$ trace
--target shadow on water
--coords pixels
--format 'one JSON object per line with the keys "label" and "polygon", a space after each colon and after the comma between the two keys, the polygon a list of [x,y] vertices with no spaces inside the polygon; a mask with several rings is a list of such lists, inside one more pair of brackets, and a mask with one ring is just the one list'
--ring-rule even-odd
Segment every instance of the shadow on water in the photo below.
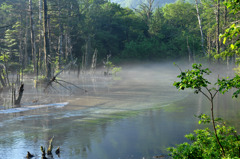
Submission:
{"label": "shadow on water", "polygon": [[[119,74],[122,80],[111,80],[98,74],[97,76],[83,75],[78,79],[74,78],[75,74],[64,74],[60,77],[65,80],[70,81],[82,88],[87,89],[88,93],[83,93],[77,89],[70,93],[65,90],[42,95],[41,91],[35,93],[34,89],[25,92],[24,96],[23,107],[34,107],[29,101],[36,98],[40,99],[38,104],[48,106],[13,113],[1,114],[0,121],[0,158],[10,159],[17,158],[24,158],[28,151],[35,155],[35,158],[41,158],[40,146],[47,146],[50,138],[54,136],[53,147],[54,151],[59,145],[61,149],[60,157],[54,155],[54,158],[88,159],[105,158],[103,159],[121,158],[128,159],[151,158],[156,155],[163,154],[167,154],[166,148],[185,141],[184,135],[191,132],[195,129],[200,128],[193,114],[209,113],[208,103],[202,95],[193,95],[191,91],[179,92],[171,85],[179,72],[176,68],[169,64],[164,65],[145,65],[141,67],[127,67]],[[220,96],[216,100],[220,106],[216,110],[216,114],[226,119],[236,127],[239,120],[239,101],[231,99],[228,95],[224,96]],[[68,104],[60,106],[57,104],[54,106],[46,104],[53,103],[63,103],[68,101]]]}

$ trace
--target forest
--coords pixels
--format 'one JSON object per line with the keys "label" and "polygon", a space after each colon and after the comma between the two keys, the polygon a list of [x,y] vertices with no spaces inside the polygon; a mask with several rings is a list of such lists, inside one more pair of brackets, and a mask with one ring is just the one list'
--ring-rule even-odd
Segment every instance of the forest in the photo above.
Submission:
{"label": "forest", "polygon": [[234,44],[240,36],[233,36],[224,40],[224,44],[219,37],[228,28],[234,24],[238,24],[240,15],[238,10],[234,12],[234,8],[227,7],[227,1],[214,0],[206,0],[187,2],[180,0],[160,7],[152,0],[141,3],[137,9],[122,8],[119,4],[103,0],[36,0],[22,1],[24,0],[2,0],[0,3],[0,59],[2,67],[6,67],[6,72],[11,71],[23,76],[24,72],[33,73],[37,76],[42,75],[50,78],[54,72],[58,71],[70,62],[76,59],[76,69],[90,69],[93,55],[96,54],[97,58],[96,66],[102,66],[105,59],[111,56],[111,61],[118,64],[119,63],[139,61],[162,61],[172,59],[187,59],[191,62],[195,60],[202,60],[228,64],[236,62],[237,57],[234,51],[229,51],[229,45]]}
{"label": "forest", "polygon": [[[0,98],[1,103],[9,103],[0,107],[0,142],[1,156],[12,158],[27,155],[31,159],[30,151],[36,155],[39,151],[39,146],[45,144],[50,139],[49,146],[52,151],[52,140],[56,135],[56,145],[63,147],[63,158],[78,157],[82,155],[84,159],[91,155],[106,158],[129,158],[128,154],[137,158],[153,157],[161,158],[165,148],[185,141],[180,137],[196,128],[196,123],[190,114],[197,112],[199,123],[212,123],[212,129],[199,129],[185,136],[193,143],[184,143],[177,146],[167,148],[173,158],[227,158],[240,157],[239,145],[240,136],[233,127],[228,127],[217,116],[222,113],[234,123],[239,123],[239,104],[233,100],[229,100],[227,92],[231,90],[232,96],[237,98],[240,93],[240,76],[225,78],[221,76],[230,70],[227,66],[236,67],[235,70],[240,73],[239,61],[240,49],[240,0],[181,0],[163,5],[161,1],[147,0],[141,3],[136,7],[123,7],[119,4],[104,0],[0,0],[0,92],[7,88]],[[196,62],[211,64],[218,67],[221,63],[224,67],[219,67],[222,72],[212,76],[217,82],[212,84],[205,77],[212,72]],[[191,70],[182,71],[181,64],[170,65],[168,61],[183,61],[193,65]],[[194,93],[203,95],[197,98],[186,93],[181,94],[172,87],[172,83],[178,90],[193,89]],[[105,66],[105,72],[100,71],[93,76],[86,73]],[[42,80],[45,86],[44,90],[33,85]],[[63,71],[68,69],[78,72],[78,79],[75,75]],[[176,82],[176,71],[179,67],[180,73],[180,81]],[[16,87],[20,85],[19,94],[16,100]],[[116,73],[120,71],[124,72],[121,77],[117,78]],[[41,146],[42,157],[45,157],[45,148]],[[25,88],[25,93],[24,102],[20,102]],[[127,64],[141,64],[130,68]],[[204,109],[204,105],[210,105],[209,110]],[[211,116],[199,113],[210,112]],[[120,70],[124,64],[127,69]],[[220,98],[221,93],[227,95]],[[32,144],[37,145],[38,151]],[[53,86],[54,81],[57,85]],[[15,75],[17,79],[15,84]]]}

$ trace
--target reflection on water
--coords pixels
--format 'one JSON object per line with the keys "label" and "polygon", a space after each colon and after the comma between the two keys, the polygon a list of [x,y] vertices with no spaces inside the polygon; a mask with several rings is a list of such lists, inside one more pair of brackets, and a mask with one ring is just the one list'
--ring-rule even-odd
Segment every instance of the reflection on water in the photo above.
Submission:
{"label": "reflection on water", "polygon": [[[128,159],[151,158],[155,155],[166,154],[166,147],[173,146],[178,143],[185,141],[184,135],[199,127],[196,120],[193,115],[201,113],[209,113],[208,101],[201,95],[192,95],[189,91],[182,92],[178,92],[172,85],[177,73],[174,68],[169,68],[170,64],[164,67],[152,68],[129,69],[121,73],[122,80],[113,81],[102,77],[87,78],[73,79],[67,74],[61,78],[72,81],[88,91],[87,93],[77,90],[71,93],[67,91],[54,96],[55,92],[44,96],[39,92],[36,97],[32,92],[26,92],[28,100],[36,98],[43,99],[50,103],[63,102],[69,102],[69,104],[63,107],[44,107],[16,113],[6,114],[1,114],[0,119],[0,158],[9,159],[15,159],[24,158],[29,150],[36,158],[41,158],[40,146],[47,146],[49,139],[53,136],[55,137],[53,142],[54,150],[60,145],[61,151],[60,158],[64,159],[68,158],[75,159],[94,159],[98,158],[107,159]],[[219,95],[217,99],[219,106],[216,110],[216,114],[223,117],[228,120],[236,126],[239,119],[239,110],[237,106],[239,102],[228,97]],[[54,155],[55,159],[60,157]],[[32,107],[26,104],[25,107]]]}

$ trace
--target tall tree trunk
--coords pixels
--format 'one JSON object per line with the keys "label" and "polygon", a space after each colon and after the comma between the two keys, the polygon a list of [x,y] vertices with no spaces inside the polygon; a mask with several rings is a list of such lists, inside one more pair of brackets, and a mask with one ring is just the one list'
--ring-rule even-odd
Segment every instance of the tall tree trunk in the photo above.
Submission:
{"label": "tall tree trunk", "polygon": [[32,7],[32,0],[29,0],[29,6],[30,20],[31,40],[32,56],[32,61],[34,68],[34,72],[36,72],[36,48],[35,43],[34,28],[33,16]]}
{"label": "tall tree trunk", "polygon": [[[20,27],[19,36],[19,41],[20,39],[19,44],[19,54],[20,52],[19,58],[19,62],[20,66],[18,71],[20,76],[20,71],[22,70],[21,74],[22,72],[22,78],[21,78],[23,82],[23,67],[24,69],[23,64],[23,42],[22,38],[23,36],[23,32],[22,27]],[[23,26],[23,18],[21,13],[20,22],[20,26]]]}
{"label": "tall tree trunk", "polygon": [[91,42],[91,38],[89,35],[86,41],[85,56],[83,57],[85,57],[84,61],[85,67],[84,65],[85,69],[89,70],[88,69],[90,68],[91,62],[91,58],[93,53],[92,52]]}
{"label": "tall tree trunk", "polygon": [[187,45],[189,56],[189,64],[190,64],[194,61],[193,57],[193,54],[190,48],[188,40],[188,36],[187,39]]}
{"label": "tall tree trunk", "polygon": [[[224,30],[227,25],[227,13],[228,15],[227,7],[228,6],[224,5]],[[230,58],[228,55],[226,59],[227,63],[227,70],[229,70],[229,62]],[[224,51],[226,49],[225,45],[224,47],[223,45]],[[225,0],[225,1],[226,1],[227,0]]]}
{"label": "tall tree trunk", "polygon": [[91,69],[93,74],[94,74],[96,70],[97,60],[97,55],[98,51],[99,50],[95,49],[92,59]]}
{"label": "tall tree trunk", "polygon": [[51,77],[51,68],[50,53],[49,43],[48,30],[47,24],[48,22],[47,5],[47,0],[43,0],[43,13],[44,11],[43,18],[43,23],[44,39],[44,50],[45,62],[46,76],[49,80]]}
{"label": "tall tree trunk", "polygon": [[201,19],[198,6],[198,0],[195,0],[196,6],[197,16],[199,24],[200,31],[201,35],[201,40],[202,50],[204,54],[205,56],[206,54],[204,46],[204,36],[202,28]]}
{"label": "tall tree trunk", "polygon": [[[217,0],[216,13],[216,25],[217,23],[216,28],[216,53],[219,54],[220,54],[220,49],[219,34],[219,21],[220,15],[219,17],[220,11],[220,2],[219,1],[221,0]],[[219,64],[220,59],[219,61],[219,57],[217,61]]]}
{"label": "tall tree trunk", "polygon": [[207,51],[209,58],[208,56],[208,61],[210,64],[211,60],[211,52],[212,48],[211,43],[211,34],[212,33],[208,32],[207,37]]}
{"label": "tall tree trunk", "polygon": [[[18,93],[18,97],[17,100],[15,96],[14,99],[14,105],[19,106],[20,106],[21,99],[22,99],[24,88],[24,84],[22,83],[19,89]],[[15,95],[15,89],[14,91],[14,97]]]}
{"label": "tall tree trunk", "polygon": [[228,14],[227,7],[228,6],[224,5],[224,25],[226,28],[227,22],[227,16]]}
{"label": "tall tree trunk", "polygon": [[63,27],[62,23],[60,19],[61,14],[60,5],[60,0],[58,0],[58,14],[59,18],[58,20],[59,26],[60,36],[59,34],[58,49],[58,65],[59,69],[61,68],[61,64],[63,51],[62,52],[63,48],[62,50],[63,46]]}
{"label": "tall tree trunk", "polygon": [[51,42],[52,42],[51,35],[51,26],[50,19],[51,19],[50,15],[48,15],[47,20],[47,26],[48,32],[49,46],[49,52],[50,50],[49,55],[51,56],[52,51]]}
{"label": "tall tree trunk", "polygon": [[37,56],[37,60],[36,64],[37,68],[36,66],[37,72],[37,79],[38,81],[39,70],[41,70],[42,63],[41,59],[43,58],[41,58],[42,54],[42,31],[41,27],[42,19],[42,0],[39,0],[39,47],[38,51],[39,51]]}
{"label": "tall tree trunk", "polygon": [[28,64],[28,22],[27,13],[26,15],[26,22],[25,35],[25,39],[24,44],[25,48],[24,61],[24,68],[26,68]]}

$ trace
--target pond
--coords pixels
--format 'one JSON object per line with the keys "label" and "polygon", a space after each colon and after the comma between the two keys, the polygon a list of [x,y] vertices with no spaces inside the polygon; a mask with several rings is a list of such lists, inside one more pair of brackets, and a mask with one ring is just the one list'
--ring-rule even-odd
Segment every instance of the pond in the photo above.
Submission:
{"label": "pond", "polygon": [[[76,74],[66,72],[61,75],[61,79],[72,82],[81,90],[64,82],[66,89],[56,84],[47,94],[43,93],[43,89],[33,87],[33,81],[29,79],[25,79],[25,90],[21,108],[16,109],[12,108],[0,110],[0,158],[9,159],[15,159],[24,158],[28,151],[35,155],[35,158],[41,158],[41,154],[40,145],[47,148],[49,140],[54,136],[53,145],[53,151],[59,146],[61,151],[59,156],[54,154],[54,158],[69,159],[149,159],[157,155],[167,154],[166,148],[185,141],[184,135],[191,132],[195,129],[202,127],[198,125],[198,120],[193,116],[203,113],[209,113],[210,109],[208,101],[201,95],[194,95],[191,90],[183,91],[176,90],[172,85],[180,71],[171,64],[146,64],[139,67],[135,66],[123,67],[123,71],[119,73],[117,77],[103,77],[101,71],[96,75],[81,75],[78,79]],[[228,95],[217,95],[215,103],[219,105],[216,109],[216,115],[222,117],[227,120],[233,125],[238,127],[240,109],[238,108],[239,102],[237,99],[233,99]]]}

